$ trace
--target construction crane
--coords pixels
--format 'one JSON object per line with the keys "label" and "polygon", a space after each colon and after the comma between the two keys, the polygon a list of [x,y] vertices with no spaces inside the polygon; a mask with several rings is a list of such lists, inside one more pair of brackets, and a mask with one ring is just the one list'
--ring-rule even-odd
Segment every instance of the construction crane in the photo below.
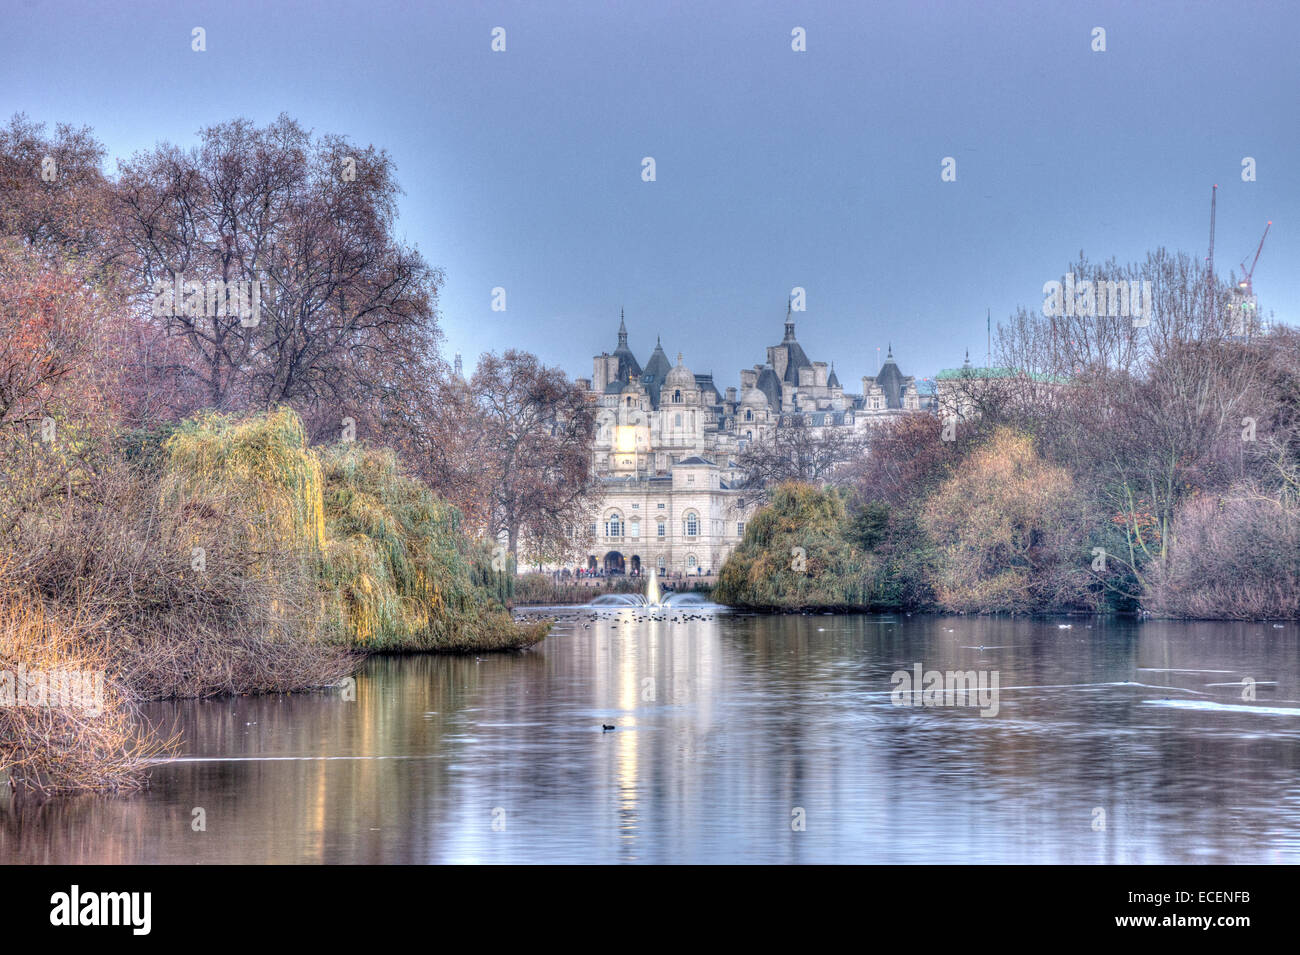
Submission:
{"label": "construction crane", "polygon": [[1238,283],[1238,287],[1243,290],[1246,296],[1253,295],[1253,288],[1252,284],[1253,274],[1262,250],[1263,245],[1272,224],[1271,220],[1267,223],[1265,231],[1261,239],[1249,269],[1248,270],[1243,260],[1241,264],[1243,275],[1242,280]]}
{"label": "construction crane", "polygon": [[1216,297],[1215,292],[1214,265],[1215,223],[1218,184],[1214,184],[1212,192],[1211,215],[1209,243],[1209,252],[1207,260],[1207,306],[1210,322],[1213,323],[1215,316],[1214,302]]}

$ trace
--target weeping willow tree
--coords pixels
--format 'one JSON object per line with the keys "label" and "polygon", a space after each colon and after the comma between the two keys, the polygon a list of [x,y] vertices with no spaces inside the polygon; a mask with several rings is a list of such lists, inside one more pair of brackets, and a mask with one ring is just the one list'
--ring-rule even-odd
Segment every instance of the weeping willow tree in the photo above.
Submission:
{"label": "weeping willow tree", "polygon": [[318,455],[307,447],[306,432],[298,415],[289,409],[280,409],[244,418],[208,412],[182,422],[165,442],[166,466],[161,490],[165,501],[172,503],[234,497],[249,505],[248,541],[256,550],[287,549],[305,558],[319,558],[325,539],[322,466]]}
{"label": "weeping willow tree", "polygon": [[763,609],[871,607],[880,601],[879,560],[858,543],[849,539],[852,529],[841,492],[798,482],[786,482],[773,491],[771,501],[747,524],[744,539],[722,567],[712,598],[726,604]]}
{"label": "weeping willow tree", "polygon": [[435,496],[421,481],[402,472],[392,451],[348,443],[323,450],[327,541],[322,570],[330,626],[351,642],[374,649],[458,650],[497,649],[530,644],[544,636],[547,628],[514,624],[501,603],[498,582],[478,581],[458,510]]}
{"label": "weeping willow tree", "polygon": [[171,512],[184,514],[190,522],[205,509],[236,507],[243,516],[234,549],[243,554],[254,573],[283,574],[286,559],[295,561],[310,573],[315,604],[313,625],[326,639],[368,649],[472,651],[526,646],[544,637],[548,626],[518,626],[487,588],[476,583],[458,510],[435,496],[421,481],[403,472],[392,452],[350,442],[318,450],[310,447],[300,418],[289,409],[241,417],[209,413],[185,421],[164,441],[165,467],[160,491]]}

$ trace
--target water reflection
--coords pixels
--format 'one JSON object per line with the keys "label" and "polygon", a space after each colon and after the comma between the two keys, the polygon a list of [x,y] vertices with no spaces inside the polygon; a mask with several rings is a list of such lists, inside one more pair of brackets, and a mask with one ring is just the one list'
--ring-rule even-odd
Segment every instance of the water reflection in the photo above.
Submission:
{"label": "water reflection", "polygon": [[[1296,625],[1071,622],[889,616],[718,617],[655,621],[632,609],[567,616],[540,649],[514,657],[375,657],[359,675],[356,702],[319,694],[159,705],[150,712],[186,729],[185,759],[155,769],[152,791],[136,796],[0,804],[0,861],[9,862],[968,862],[1300,862],[1300,660]],[[997,716],[983,718],[976,707],[899,707],[891,704],[891,673],[919,664],[927,670],[997,670],[1001,695]],[[195,808],[206,811],[206,832],[191,828]],[[1242,700],[1245,677],[1255,680],[1255,701]],[[791,829],[796,810],[807,820],[804,832]]]}

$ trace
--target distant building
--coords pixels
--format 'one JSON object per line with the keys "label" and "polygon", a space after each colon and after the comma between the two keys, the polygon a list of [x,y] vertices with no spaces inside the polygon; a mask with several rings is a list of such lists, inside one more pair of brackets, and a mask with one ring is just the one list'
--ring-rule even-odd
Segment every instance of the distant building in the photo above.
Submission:
{"label": "distant building", "polygon": [[1031,403],[1049,401],[1063,381],[1046,375],[1024,372],[1013,368],[972,366],[967,349],[964,363],[960,368],[940,370],[935,377],[935,410],[941,419],[955,418],[965,420],[974,415],[980,402],[997,396],[1006,401]]}
{"label": "distant building", "polygon": [[745,523],[756,508],[753,493],[746,494],[736,458],[750,442],[768,440],[779,426],[799,421],[813,428],[846,428],[858,433],[909,410],[933,410],[934,395],[900,370],[890,349],[877,375],[861,377],[861,394],[845,392],[833,366],[810,360],[796,338],[793,317],[788,309],[782,342],[766,348],[766,361],[739,372],[740,385],[719,391],[711,375],[692,372],[680,352],[672,363],[659,340],[644,367],[631,350],[625,321],[621,315],[615,351],[593,357],[593,378],[578,380],[599,407],[592,461],[604,492],[588,527],[593,544],[585,562],[589,569],[624,573],[647,572],[652,565],[662,573],[715,573],[743,536]]}

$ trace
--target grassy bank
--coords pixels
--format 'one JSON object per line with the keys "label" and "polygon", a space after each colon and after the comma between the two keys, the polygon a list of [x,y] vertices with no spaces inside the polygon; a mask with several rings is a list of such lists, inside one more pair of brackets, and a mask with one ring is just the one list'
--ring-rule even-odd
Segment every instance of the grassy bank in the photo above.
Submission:
{"label": "grassy bank", "polygon": [[98,675],[107,689],[101,711],[91,718],[79,708],[0,706],[0,768],[18,785],[36,790],[126,789],[143,783],[142,758],[169,752],[172,741],[138,723],[137,707],[142,700],[319,689],[336,685],[371,650],[470,652],[523,648],[545,637],[549,623],[516,624],[494,595],[474,580],[470,548],[456,511],[403,471],[391,453],[351,444],[317,450],[308,446],[301,422],[288,410],[250,416],[202,415],[158,431],[96,434],[66,432],[65,444],[48,447],[30,442],[10,456],[5,488],[17,508],[0,546],[0,670]]}

